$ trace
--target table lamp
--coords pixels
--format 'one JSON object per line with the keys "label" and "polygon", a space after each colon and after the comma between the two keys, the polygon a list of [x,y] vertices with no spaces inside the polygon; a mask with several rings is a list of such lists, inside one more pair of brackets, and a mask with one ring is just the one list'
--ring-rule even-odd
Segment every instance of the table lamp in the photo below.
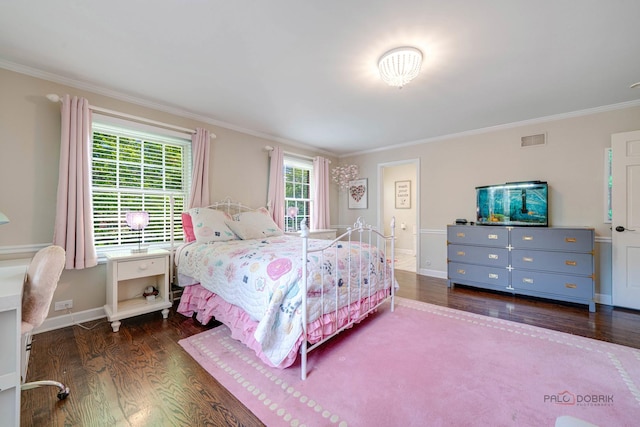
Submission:
{"label": "table lamp", "polygon": [[141,240],[142,230],[148,226],[149,222],[149,212],[139,211],[141,212],[128,212],[126,215],[126,223],[131,229],[139,232],[138,237],[138,249],[131,249],[132,253],[143,253],[147,252],[147,248],[141,248]]}
{"label": "table lamp", "polygon": [[290,206],[289,208],[288,206],[287,212],[288,216],[293,219],[294,231],[297,231],[297,226],[296,221],[299,209],[295,206]]}

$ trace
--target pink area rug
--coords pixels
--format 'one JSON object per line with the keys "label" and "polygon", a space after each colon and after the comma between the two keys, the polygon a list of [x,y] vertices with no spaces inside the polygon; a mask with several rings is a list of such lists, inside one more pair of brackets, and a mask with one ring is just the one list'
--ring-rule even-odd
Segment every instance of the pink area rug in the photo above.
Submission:
{"label": "pink area rug", "polygon": [[465,426],[469,425],[502,426],[553,426],[559,416],[570,416],[600,426],[640,426],[640,350],[401,298],[396,298],[396,311],[391,312],[387,303],[377,313],[309,355],[310,374],[306,381],[300,380],[299,362],[284,370],[266,367],[245,346],[230,338],[228,328],[221,326],[180,341],[181,345],[211,374],[268,426]]}

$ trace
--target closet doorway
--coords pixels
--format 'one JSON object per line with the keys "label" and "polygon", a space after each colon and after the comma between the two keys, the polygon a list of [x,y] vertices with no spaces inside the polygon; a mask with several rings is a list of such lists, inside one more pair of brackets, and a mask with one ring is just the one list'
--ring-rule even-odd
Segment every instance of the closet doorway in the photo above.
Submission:
{"label": "closet doorway", "polygon": [[418,261],[420,259],[419,228],[420,209],[419,190],[419,159],[406,160],[379,164],[378,171],[378,179],[379,187],[378,191],[380,204],[378,208],[379,228],[386,235],[391,234],[390,226],[391,220],[394,216],[396,220],[395,234],[396,238],[395,248],[396,269],[410,271],[419,273],[420,265]]}

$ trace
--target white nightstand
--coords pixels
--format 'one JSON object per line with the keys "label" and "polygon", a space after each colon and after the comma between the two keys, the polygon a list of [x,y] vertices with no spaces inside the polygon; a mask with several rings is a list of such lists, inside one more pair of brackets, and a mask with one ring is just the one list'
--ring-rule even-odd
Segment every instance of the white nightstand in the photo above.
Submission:
{"label": "white nightstand", "polygon": [[[309,231],[309,238],[313,239],[336,240],[336,229],[319,229],[317,230]],[[300,231],[296,232],[290,232],[284,233],[288,235],[300,236]]]}
{"label": "white nightstand", "polygon": [[[114,332],[118,332],[121,324],[120,320],[126,318],[155,311],[162,310],[163,319],[167,317],[172,304],[169,298],[169,252],[162,249],[151,249],[146,253],[131,253],[130,251],[116,252],[106,254],[107,260],[107,272],[106,297],[107,303],[104,308]],[[158,290],[158,295],[153,298],[146,298],[143,294],[148,286],[152,286]]]}

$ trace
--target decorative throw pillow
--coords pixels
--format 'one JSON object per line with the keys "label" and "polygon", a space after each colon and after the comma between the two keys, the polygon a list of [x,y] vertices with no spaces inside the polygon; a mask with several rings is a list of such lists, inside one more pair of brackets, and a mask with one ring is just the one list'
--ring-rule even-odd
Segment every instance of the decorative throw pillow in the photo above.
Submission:
{"label": "decorative throw pillow", "polygon": [[203,243],[232,240],[236,239],[234,234],[225,223],[225,220],[231,220],[230,216],[224,212],[213,209],[205,208],[193,208],[188,211],[191,216],[195,238],[198,243]]}
{"label": "decorative throw pillow", "polygon": [[247,224],[237,221],[226,221],[227,226],[236,234],[236,236],[243,240],[256,239],[261,239],[267,237],[262,232],[262,230],[256,228],[249,224]]}
{"label": "decorative throw pillow", "polygon": [[184,212],[180,215],[182,215],[182,224],[185,242],[191,242],[196,240],[193,228],[193,224],[191,216],[188,212]]}
{"label": "decorative throw pillow", "polygon": [[283,234],[283,232],[272,219],[268,210],[263,207],[254,211],[246,212],[234,215],[234,220],[241,224],[251,231],[251,234],[255,234],[260,233],[262,237],[279,236]]}

